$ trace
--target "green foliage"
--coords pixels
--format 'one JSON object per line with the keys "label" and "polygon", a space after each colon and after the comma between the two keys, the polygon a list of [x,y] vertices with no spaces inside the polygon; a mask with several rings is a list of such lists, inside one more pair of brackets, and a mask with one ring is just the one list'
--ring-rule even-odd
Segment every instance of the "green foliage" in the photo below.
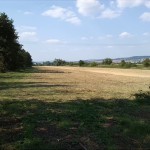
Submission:
{"label": "green foliage", "polygon": [[32,59],[30,53],[27,52],[23,49],[19,51],[18,54],[18,64],[19,62],[18,66],[20,66],[22,68],[31,67],[32,65]]}
{"label": "green foliage", "polygon": [[89,65],[92,67],[95,67],[99,65],[97,64],[99,63],[93,62]]}
{"label": "green foliage", "polygon": [[150,65],[150,59],[148,58],[144,60],[143,63],[144,67],[149,67]]}
{"label": "green foliage", "polygon": [[75,66],[77,64],[73,62],[71,62],[66,63],[70,66]]}
{"label": "green foliage", "polygon": [[52,64],[55,66],[64,66],[66,63],[64,60],[60,59],[55,59]]}
{"label": "green foliage", "polygon": [[79,61],[79,66],[84,66],[85,64],[86,63],[82,60]]}
{"label": "green foliage", "polygon": [[128,68],[135,67],[138,66],[134,63],[129,62],[125,62],[125,60],[122,60],[119,65],[123,68]]}
{"label": "green foliage", "polygon": [[111,65],[113,61],[112,60],[111,58],[108,58],[104,59],[102,63],[106,65]]}
{"label": "green foliage", "polygon": [[126,63],[125,60],[122,60],[120,64],[121,67],[125,67]]}
{"label": "green foliage", "polygon": [[[6,70],[15,70],[24,67],[30,67],[32,65],[32,61],[31,56],[29,53],[24,50],[22,50],[22,46],[18,41],[18,36],[15,29],[13,24],[13,20],[8,17],[5,13],[0,13],[0,46],[1,54],[0,54],[3,59],[2,61],[1,59],[1,66],[5,66]],[[26,64],[23,64],[24,63]]]}
{"label": "green foliage", "polygon": [[6,67],[5,69],[4,58],[1,50],[0,53],[0,72],[5,72],[5,71]]}

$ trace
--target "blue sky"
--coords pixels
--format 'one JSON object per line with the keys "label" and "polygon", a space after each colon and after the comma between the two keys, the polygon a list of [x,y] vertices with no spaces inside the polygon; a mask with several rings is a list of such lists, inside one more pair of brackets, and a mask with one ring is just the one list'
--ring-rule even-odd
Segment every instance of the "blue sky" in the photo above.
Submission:
{"label": "blue sky", "polygon": [[14,20],[14,24],[19,36],[20,43],[24,45],[24,49],[30,52],[34,61],[41,61],[54,60],[55,58],[59,58],[70,61],[91,59],[112,58],[133,56],[144,55],[150,55],[150,0],[0,0],[0,12],[5,12],[8,16]]}

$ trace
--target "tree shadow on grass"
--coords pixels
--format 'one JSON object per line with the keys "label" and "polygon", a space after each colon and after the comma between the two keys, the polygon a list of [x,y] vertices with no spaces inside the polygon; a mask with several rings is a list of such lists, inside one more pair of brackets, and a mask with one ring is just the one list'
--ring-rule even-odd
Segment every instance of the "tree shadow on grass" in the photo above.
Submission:
{"label": "tree shadow on grass", "polygon": [[4,90],[12,88],[20,88],[18,89],[25,88],[44,88],[59,87],[69,87],[70,86],[71,88],[71,85],[59,84],[47,84],[47,82],[0,82],[0,90]]}
{"label": "tree shadow on grass", "polygon": [[1,74],[0,75],[0,79],[21,79],[25,77],[27,77],[25,76],[29,74],[27,73],[44,73],[59,74],[70,73],[72,72],[64,71],[63,71],[59,69],[58,70],[56,69],[42,69],[33,67],[31,68],[19,70],[15,72],[9,72]]}
{"label": "tree shadow on grass", "polygon": [[59,74],[64,73],[71,73],[69,72],[65,72],[59,69],[57,70],[58,69],[54,69],[48,68],[50,69],[45,68],[47,69],[42,68],[42,69],[36,67],[32,67],[32,68],[21,70],[20,70],[17,72],[24,73],[61,73]]}
{"label": "tree shadow on grass", "polygon": [[40,100],[34,99],[30,100],[10,101],[4,101],[0,102],[1,117],[0,120],[0,132],[1,148],[4,149],[46,149],[83,150],[88,149],[88,150],[111,149],[148,149],[150,141],[150,93],[148,92],[143,94],[147,96],[139,96],[135,95],[136,97],[134,101],[121,99],[117,100],[94,99],[86,100],[79,99],[66,102],[44,102]]}

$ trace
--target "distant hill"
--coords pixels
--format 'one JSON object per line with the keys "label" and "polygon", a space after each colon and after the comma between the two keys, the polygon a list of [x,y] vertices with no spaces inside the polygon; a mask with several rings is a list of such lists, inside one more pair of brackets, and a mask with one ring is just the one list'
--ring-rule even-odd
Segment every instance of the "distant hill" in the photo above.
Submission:
{"label": "distant hill", "polygon": [[[150,60],[150,56],[131,56],[133,57],[128,57],[118,58],[112,59],[114,63],[115,62],[118,63],[122,61],[120,60],[125,60],[127,62],[131,62],[135,63],[138,62],[142,62],[144,59],[149,58]],[[84,60],[87,62],[101,62],[105,59],[91,59],[89,60]]]}
{"label": "distant hill", "polygon": [[[112,62],[119,63],[122,61],[120,60],[125,60],[127,62],[134,62],[132,63],[142,62],[144,59],[149,58],[150,60],[150,56],[134,56],[130,57],[126,57],[111,59],[114,61]],[[99,62],[100,63],[105,59],[90,59],[86,60],[82,60],[88,63],[95,62]],[[37,64],[42,64],[46,62],[54,62],[52,61],[36,61],[32,63]],[[73,61],[74,63],[78,63],[78,61]]]}

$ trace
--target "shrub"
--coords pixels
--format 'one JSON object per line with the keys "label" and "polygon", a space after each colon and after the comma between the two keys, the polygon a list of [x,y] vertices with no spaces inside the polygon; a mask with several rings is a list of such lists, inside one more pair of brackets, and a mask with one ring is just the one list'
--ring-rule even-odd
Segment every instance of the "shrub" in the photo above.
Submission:
{"label": "shrub", "polygon": [[149,67],[150,65],[150,59],[148,58],[144,60],[143,63],[144,67]]}
{"label": "shrub", "polygon": [[111,62],[113,62],[111,58],[107,58],[105,59],[104,59],[102,63],[106,65],[109,65],[113,63]]}
{"label": "shrub", "polygon": [[79,61],[79,66],[81,66],[85,65],[85,62],[82,60]]}
{"label": "shrub", "polygon": [[136,67],[137,65],[134,63],[129,62],[125,62],[125,60],[122,60],[120,64],[121,67],[126,68]]}
{"label": "shrub", "polygon": [[122,60],[120,64],[121,67],[125,67],[126,63],[125,60]]}
{"label": "shrub", "polygon": [[136,99],[137,102],[141,104],[143,104],[150,105],[150,91],[145,92],[141,91],[140,92],[134,95]]}
{"label": "shrub", "polygon": [[53,61],[53,65],[56,66],[63,66],[67,63],[63,60],[61,59],[56,59]]}
{"label": "shrub", "polygon": [[92,67],[95,67],[99,65],[97,64],[99,63],[93,62],[89,65]]}

